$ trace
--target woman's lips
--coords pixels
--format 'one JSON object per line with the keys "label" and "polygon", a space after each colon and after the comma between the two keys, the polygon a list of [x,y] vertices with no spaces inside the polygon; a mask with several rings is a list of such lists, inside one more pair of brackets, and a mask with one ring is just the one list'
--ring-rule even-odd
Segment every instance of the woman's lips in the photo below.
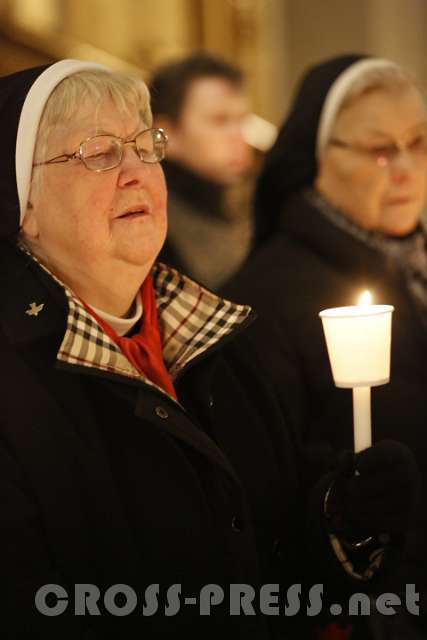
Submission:
{"label": "woman's lips", "polygon": [[136,211],[134,212],[130,212],[123,214],[117,218],[121,219],[129,219],[146,215],[148,214],[144,211]]}
{"label": "woman's lips", "polygon": [[118,215],[116,219],[124,220],[123,219],[127,220],[146,216],[150,214],[151,212],[149,208],[150,207],[143,207],[137,208],[133,208]]}
{"label": "woman's lips", "polygon": [[387,199],[386,203],[389,205],[401,205],[408,204],[414,201],[414,198],[411,196],[400,196],[396,197]]}

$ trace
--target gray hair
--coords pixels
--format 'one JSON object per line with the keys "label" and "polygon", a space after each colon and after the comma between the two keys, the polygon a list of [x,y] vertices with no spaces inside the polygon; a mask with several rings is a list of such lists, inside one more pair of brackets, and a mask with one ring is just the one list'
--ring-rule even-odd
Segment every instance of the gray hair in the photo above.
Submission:
{"label": "gray hair", "polygon": [[[125,116],[135,109],[148,129],[152,124],[152,115],[150,105],[148,88],[142,79],[121,73],[95,69],[79,71],[63,79],[52,92],[45,105],[38,130],[34,156],[41,160],[47,159],[51,134],[57,126],[73,121],[81,106],[86,101],[93,102],[95,123],[99,115],[99,111],[106,102],[111,101],[118,111]],[[38,189],[41,183],[43,172],[39,171],[32,176],[32,189]]]}
{"label": "gray hair", "polygon": [[406,89],[413,89],[417,91],[422,101],[421,91],[410,73],[392,61],[379,58],[365,58],[354,63],[338,76],[330,88],[323,105],[319,120],[316,143],[316,155],[319,160],[330,139],[337,117],[345,107],[367,93],[379,90],[388,91],[392,93]]}
{"label": "gray hair", "polygon": [[413,74],[404,68],[397,66],[391,66],[387,67],[370,69],[357,78],[349,89],[343,101],[339,112],[355,100],[363,95],[371,92],[380,90],[392,93],[401,91],[407,89],[414,89],[421,95],[421,90]]}

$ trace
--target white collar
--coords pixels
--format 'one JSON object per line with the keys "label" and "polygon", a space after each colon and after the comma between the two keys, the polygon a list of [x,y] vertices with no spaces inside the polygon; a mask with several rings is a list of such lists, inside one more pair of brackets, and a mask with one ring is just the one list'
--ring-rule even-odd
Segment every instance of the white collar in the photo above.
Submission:
{"label": "white collar", "polygon": [[123,318],[109,314],[95,307],[91,307],[100,318],[111,326],[111,328],[115,331],[117,335],[122,336],[126,335],[140,319],[143,313],[143,307],[140,293],[139,292],[135,299],[135,311],[131,317]]}

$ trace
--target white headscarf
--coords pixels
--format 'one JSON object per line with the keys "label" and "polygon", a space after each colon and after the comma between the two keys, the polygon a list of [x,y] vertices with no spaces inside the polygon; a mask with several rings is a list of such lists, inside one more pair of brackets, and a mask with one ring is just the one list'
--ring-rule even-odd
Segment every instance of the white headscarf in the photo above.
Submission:
{"label": "white headscarf", "polygon": [[48,98],[57,85],[65,78],[79,71],[96,69],[105,71],[110,69],[96,63],[69,59],[64,59],[46,68],[37,78],[28,92],[21,111],[17,133],[15,161],[17,186],[20,209],[20,225],[27,209],[27,203],[29,194],[34,152],[38,129],[42,114]]}
{"label": "white headscarf", "polygon": [[316,143],[316,157],[319,159],[330,138],[335,121],[342,105],[351,88],[357,80],[368,72],[373,70],[389,68],[399,69],[397,64],[389,60],[378,58],[369,58],[360,60],[351,65],[337,77],[331,86],[324,102],[319,120]]}

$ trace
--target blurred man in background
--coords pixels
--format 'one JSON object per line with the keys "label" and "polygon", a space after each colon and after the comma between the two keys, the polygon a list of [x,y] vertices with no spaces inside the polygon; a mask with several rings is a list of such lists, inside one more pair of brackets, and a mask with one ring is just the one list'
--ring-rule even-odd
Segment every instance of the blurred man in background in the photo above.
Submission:
{"label": "blurred man in background", "polygon": [[252,151],[244,138],[242,125],[249,112],[248,101],[244,91],[242,72],[222,59],[206,53],[198,53],[163,66],[153,76],[151,82],[152,106],[155,126],[164,128],[169,138],[167,160],[164,164],[169,193],[169,232],[160,259],[185,272],[209,288],[216,289],[224,284],[240,267],[249,250],[252,226],[248,203],[249,176],[252,165]]}

